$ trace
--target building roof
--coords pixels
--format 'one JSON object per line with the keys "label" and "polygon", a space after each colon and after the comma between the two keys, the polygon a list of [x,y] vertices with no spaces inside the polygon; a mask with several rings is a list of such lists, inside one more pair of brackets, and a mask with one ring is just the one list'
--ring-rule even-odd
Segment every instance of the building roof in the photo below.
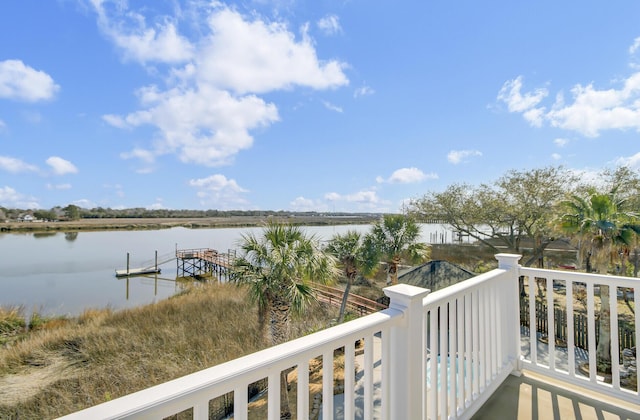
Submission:
{"label": "building roof", "polygon": [[412,285],[428,289],[435,291],[460,282],[476,276],[476,274],[449,262],[440,260],[435,260],[410,269],[400,274],[398,278],[398,282]]}

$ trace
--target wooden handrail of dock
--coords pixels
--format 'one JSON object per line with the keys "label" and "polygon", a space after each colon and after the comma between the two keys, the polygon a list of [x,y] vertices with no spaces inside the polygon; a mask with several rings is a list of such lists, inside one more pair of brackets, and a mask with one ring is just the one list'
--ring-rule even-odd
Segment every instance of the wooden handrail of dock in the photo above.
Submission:
{"label": "wooden handrail of dock", "polygon": [[230,253],[223,254],[214,249],[208,248],[198,248],[196,249],[188,249],[176,250],[176,258],[181,259],[199,259],[228,269],[232,266],[235,256]]}

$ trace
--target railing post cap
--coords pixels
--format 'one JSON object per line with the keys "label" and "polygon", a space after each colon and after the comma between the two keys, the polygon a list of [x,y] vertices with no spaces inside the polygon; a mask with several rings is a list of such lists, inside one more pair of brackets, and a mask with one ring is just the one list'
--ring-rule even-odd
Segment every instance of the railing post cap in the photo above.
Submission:
{"label": "railing post cap", "polygon": [[430,293],[430,290],[402,283],[384,288],[383,290],[386,296],[390,298],[392,302],[396,301],[397,302],[406,302],[413,301],[417,299],[421,299]]}
{"label": "railing post cap", "polygon": [[509,269],[514,267],[518,265],[518,261],[520,260],[522,256],[518,254],[501,253],[494,256],[498,260],[499,268],[505,269]]}

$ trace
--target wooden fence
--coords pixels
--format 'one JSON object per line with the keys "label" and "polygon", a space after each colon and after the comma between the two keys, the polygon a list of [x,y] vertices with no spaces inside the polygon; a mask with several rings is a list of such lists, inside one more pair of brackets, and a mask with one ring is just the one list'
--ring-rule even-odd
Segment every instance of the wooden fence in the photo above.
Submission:
{"label": "wooden fence", "polygon": [[[588,350],[588,319],[586,315],[574,312],[574,346]],[[567,311],[561,308],[555,307],[554,312],[555,325],[554,326],[554,335],[557,343],[567,343]],[[536,331],[544,335],[549,336],[548,311],[547,305],[542,302],[536,301]],[[619,347],[621,351],[626,348],[631,348],[635,347],[635,333],[632,326],[619,325],[618,329],[619,343]],[[522,326],[530,327],[530,322],[528,308],[528,298],[522,298],[520,306],[520,322]],[[599,336],[599,327],[598,316],[596,316],[595,335],[596,333],[596,344]]]}

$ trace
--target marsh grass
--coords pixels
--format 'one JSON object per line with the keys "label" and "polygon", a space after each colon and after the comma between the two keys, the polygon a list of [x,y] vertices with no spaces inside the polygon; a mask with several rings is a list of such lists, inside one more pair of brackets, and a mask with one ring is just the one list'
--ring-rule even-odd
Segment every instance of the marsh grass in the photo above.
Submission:
{"label": "marsh grass", "polygon": [[[259,350],[261,346],[257,331],[256,310],[249,302],[243,290],[230,285],[212,285],[193,287],[178,296],[147,306],[114,312],[110,310],[89,310],[77,317],[32,331],[28,336],[0,350],[0,419],[39,419],[54,418],[134,392]],[[294,324],[293,336],[303,336],[307,331],[325,328],[336,314],[329,310],[316,306],[305,314],[303,321]]]}
{"label": "marsh grass", "polygon": [[18,307],[8,307],[6,308],[0,307],[0,346],[4,345],[16,339],[21,334],[24,332],[26,326],[26,322],[24,317],[22,308]]}

